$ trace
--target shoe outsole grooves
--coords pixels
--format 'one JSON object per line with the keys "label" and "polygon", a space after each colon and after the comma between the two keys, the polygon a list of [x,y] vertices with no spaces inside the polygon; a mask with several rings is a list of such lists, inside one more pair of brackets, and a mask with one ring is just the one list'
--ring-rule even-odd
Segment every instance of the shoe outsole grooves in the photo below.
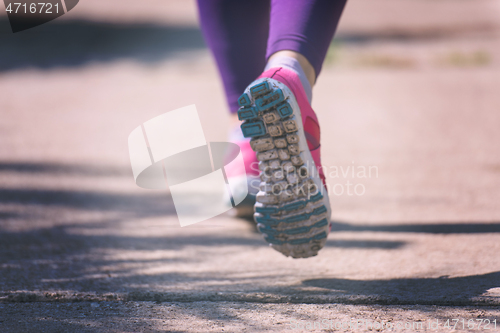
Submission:
{"label": "shoe outsole grooves", "polygon": [[330,209],[328,196],[319,177],[306,140],[302,125],[300,110],[293,94],[285,85],[273,79],[267,78],[258,80],[251,84],[239,99],[240,107],[238,114],[239,119],[245,122],[240,126],[245,137],[251,137],[251,147],[256,152],[259,163],[261,184],[256,199],[254,218],[258,229],[273,248],[287,256],[295,258],[305,258],[317,255],[318,251],[325,245],[330,228]]}

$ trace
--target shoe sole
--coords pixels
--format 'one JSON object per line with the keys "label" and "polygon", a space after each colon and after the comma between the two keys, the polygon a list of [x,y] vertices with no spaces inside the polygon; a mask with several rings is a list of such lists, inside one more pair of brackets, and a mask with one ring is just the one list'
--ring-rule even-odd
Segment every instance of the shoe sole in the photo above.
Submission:
{"label": "shoe sole", "polygon": [[241,127],[244,137],[251,137],[251,147],[257,154],[261,179],[260,190],[257,194],[254,217],[258,229],[273,248],[287,256],[295,258],[305,258],[317,255],[318,251],[325,245],[330,228],[330,209],[329,200],[308,147],[303,128],[300,110],[293,94],[287,86],[273,79],[265,78],[253,82],[239,99],[240,108],[238,112],[239,119],[243,121]]}

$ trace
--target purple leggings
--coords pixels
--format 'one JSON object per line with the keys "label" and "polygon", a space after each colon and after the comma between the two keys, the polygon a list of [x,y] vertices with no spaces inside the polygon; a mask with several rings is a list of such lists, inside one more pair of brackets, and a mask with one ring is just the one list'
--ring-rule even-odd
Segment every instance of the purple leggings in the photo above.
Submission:
{"label": "purple leggings", "polygon": [[315,69],[316,75],[320,73],[323,62],[347,0],[198,0],[199,13],[201,25],[205,39],[214,56],[222,78],[229,107],[231,112],[236,112],[239,106],[237,100],[247,86],[261,74],[269,57],[280,50],[290,50],[295,51],[305,56]]}

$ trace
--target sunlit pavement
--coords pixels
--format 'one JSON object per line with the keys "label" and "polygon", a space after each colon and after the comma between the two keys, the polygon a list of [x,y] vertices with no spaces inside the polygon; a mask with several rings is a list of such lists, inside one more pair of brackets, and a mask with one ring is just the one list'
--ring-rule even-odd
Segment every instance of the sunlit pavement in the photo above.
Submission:
{"label": "sunlit pavement", "polygon": [[[250,222],[223,216],[185,228],[180,228],[169,192],[143,190],[135,186],[128,158],[127,136],[135,127],[154,116],[190,104],[197,104],[207,141],[225,141],[228,122],[220,81],[197,26],[193,3],[171,2],[172,12],[124,6],[108,20],[102,12],[108,5],[86,0],[63,19],[16,35],[2,29],[0,60],[0,331],[117,331],[288,331],[311,322],[330,321],[317,331],[338,329],[330,325],[351,320],[425,324],[421,330],[436,331],[430,323],[438,320],[438,330],[447,331],[446,320],[460,319],[458,329],[467,329],[468,320],[487,319],[500,325],[500,178],[500,94],[500,44],[499,1],[436,1],[354,1],[347,9],[342,26],[314,91],[313,106],[318,112],[322,128],[323,163],[327,169],[334,223],[326,248],[315,258],[300,260],[287,259],[267,246]],[[361,331],[368,329],[361,325],[348,330]]]}

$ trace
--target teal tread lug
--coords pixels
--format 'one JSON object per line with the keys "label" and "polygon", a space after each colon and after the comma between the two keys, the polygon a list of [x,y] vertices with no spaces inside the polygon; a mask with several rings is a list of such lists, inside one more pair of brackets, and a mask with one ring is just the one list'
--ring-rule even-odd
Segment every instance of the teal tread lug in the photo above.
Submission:
{"label": "teal tread lug", "polygon": [[249,97],[246,93],[244,93],[239,97],[238,102],[239,106],[242,107],[250,106],[251,105],[251,101]]}
{"label": "teal tread lug", "polygon": [[250,92],[253,98],[254,97],[255,98],[261,95],[268,93],[270,90],[269,83],[266,81],[264,81],[251,87],[250,88]]}
{"label": "teal tread lug", "polygon": [[293,111],[291,107],[288,102],[283,103],[285,104],[280,105],[277,109],[278,112],[281,117],[281,118],[285,118],[293,114]]}
{"label": "teal tread lug", "polygon": [[311,216],[316,215],[320,215],[327,212],[326,206],[320,206],[312,211],[311,213],[305,213],[292,216],[282,219],[272,217],[268,214],[262,216],[258,216],[255,218],[256,222],[263,224],[267,226],[275,226],[281,223],[293,223],[308,220]]}
{"label": "teal tread lug", "polygon": [[266,207],[255,207],[255,211],[259,213],[266,214],[275,214],[279,212],[280,208],[276,206],[268,206]]}
{"label": "teal tread lug", "polygon": [[321,220],[310,226],[304,226],[296,228],[281,230],[276,230],[266,226],[262,227],[259,227],[259,230],[263,233],[267,234],[268,235],[276,235],[281,234],[294,235],[306,233],[312,230],[310,229],[323,227],[329,224],[326,218]]}
{"label": "teal tread lug", "polygon": [[301,200],[288,204],[284,205],[280,210],[287,211],[295,210],[306,207],[307,201]]}
{"label": "teal tread lug", "polygon": [[319,240],[323,239],[327,237],[327,233],[323,231],[323,232],[320,233],[312,237],[299,239],[296,239],[288,241],[283,241],[279,240],[272,236],[266,237],[266,241],[274,245],[283,245],[287,243],[288,243],[292,245],[296,245],[305,244],[310,242],[314,240]]}
{"label": "teal tread lug", "polygon": [[[276,214],[283,211],[291,211],[303,208],[310,202],[316,202],[322,199],[323,197],[324,196],[320,193],[316,193],[318,194],[311,196],[309,200],[299,200],[285,205],[281,207],[277,206],[258,207],[254,208],[257,213],[268,214]],[[326,211],[326,209],[323,205],[324,210]]]}
{"label": "teal tread lug", "polygon": [[316,208],[313,212],[309,213],[305,213],[289,217],[281,221],[290,223],[302,221],[309,219],[311,216],[316,215],[321,215],[321,214],[326,212],[327,211],[325,206],[323,206]]}
{"label": "teal tread lug", "polygon": [[266,134],[266,129],[264,125],[263,121],[259,120],[255,122],[246,122],[241,125],[241,127],[244,137],[249,138],[247,137],[252,137],[261,136]]}
{"label": "teal tread lug", "polygon": [[238,111],[238,118],[240,121],[256,119],[258,116],[257,110],[253,107],[249,107],[251,108],[242,108],[239,110]]}
{"label": "teal tread lug", "polygon": [[269,226],[271,226],[278,225],[281,221],[270,217],[267,215],[268,216],[259,217],[255,218],[256,222]]}
{"label": "teal tread lug", "polygon": [[282,102],[284,101],[284,97],[283,93],[281,89],[276,89],[276,90],[255,100],[255,103],[258,109],[258,111],[264,111],[276,106]]}
{"label": "teal tread lug", "polygon": [[318,201],[324,198],[323,197],[323,196],[321,192],[320,192],[315,195],[311,196],[309,201],[314,202]]}
{"label": "teal tread lug", "polygon": [[291,240],[289,243],[293,245],[308,243],[314,240],[319,240],[323,239],[327,237],[327,233],[325,232],[321,232],[321,233],[314,236],[310,238],[306,239],[301,239]]}

